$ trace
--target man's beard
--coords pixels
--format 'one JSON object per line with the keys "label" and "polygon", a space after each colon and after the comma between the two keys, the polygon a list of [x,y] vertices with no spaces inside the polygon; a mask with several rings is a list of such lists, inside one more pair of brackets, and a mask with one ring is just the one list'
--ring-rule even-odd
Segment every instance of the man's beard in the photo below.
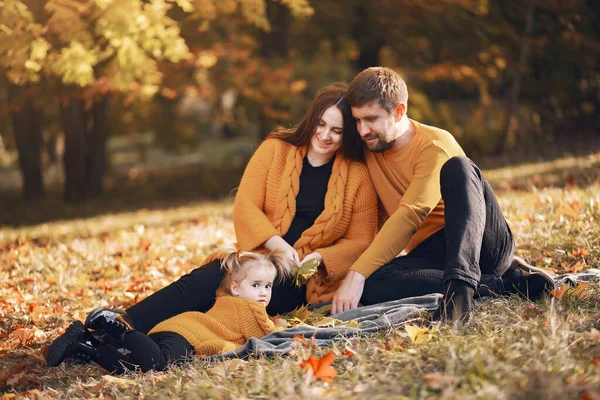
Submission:
{"label": "man's beard", "polygon": [[393,147],[394,143],[395,143],[395,139],[389,142],[382,141],[380,135],[376,135],[378,140],[371,143],[370,144],[365,141],[365,143],[369,151],[376,153],[380,153],[384,152],[392,147]]}

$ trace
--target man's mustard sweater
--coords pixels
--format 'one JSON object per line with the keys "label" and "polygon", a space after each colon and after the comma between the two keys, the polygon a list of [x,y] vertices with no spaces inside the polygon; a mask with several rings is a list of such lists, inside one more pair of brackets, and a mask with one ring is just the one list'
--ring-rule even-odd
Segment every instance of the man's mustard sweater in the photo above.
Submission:
{"label": "man's mustard sweater", "polygon": [[409,252],[430,236],[444,227],[444,204],[441,199],[440,172],[444,163],[452,157],[466,155],[459,144],[449,132],[411,120],[416,130],[415,135],[407,145],[399,150],[376,153],[365,151],[366,162],[376,190],[383,208],[388,217],[372,243],[351,268],[368,277],[380,267],[399,256],[401,252]]}

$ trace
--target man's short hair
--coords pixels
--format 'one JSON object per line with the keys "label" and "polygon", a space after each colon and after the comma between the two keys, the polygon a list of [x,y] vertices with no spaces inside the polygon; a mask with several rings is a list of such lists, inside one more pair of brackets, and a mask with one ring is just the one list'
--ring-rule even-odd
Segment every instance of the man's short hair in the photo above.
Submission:
{"label": "man's short hair", "polygon": [[408,96],[408,92],[406,84],[402,78],[394,71],[385,67],[372,67],[364,70],[355,77],[350,84],[346,96],[347,102],[352,106],[359,107],[376,101],[389,113],[393,113],[398,105],[402,103],[407,104]]}

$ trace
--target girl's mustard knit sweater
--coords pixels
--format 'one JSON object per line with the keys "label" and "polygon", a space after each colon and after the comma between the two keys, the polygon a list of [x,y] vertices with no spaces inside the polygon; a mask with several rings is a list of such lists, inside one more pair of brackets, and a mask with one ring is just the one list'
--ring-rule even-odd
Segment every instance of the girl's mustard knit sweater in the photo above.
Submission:
{"label": "girl's mustard knit sweater", "polygon": [[[375,237],[378,220],[377,197],[367,169],[363,163],[350,161],[337,152],[325,199],[324,210],[311,227],[305,231],[293,246],[298,251],[300,259],[313,252],[319,252],[323,258],[323,263],[319,270],[307,283],[306,301],[310,304],[330,301],[350,268]],[[271,138],[265,140],[254,153],[245,170],[236,197],[233,210],[233,221],[239,250],[253,251],[274,235],[284,236],[289,228],[296,211],[296,199],[299,189],[299,180],[307,148],[295,146],[279,139]]]}
{"label": "girl's mustard knit sweater", "polygon": [[219,296],[211,309],[205,313],[197,312],[186,312],[170,318],[156,325],[148,334],[163,332],[175,332],[184,337],[194,348],[196,354],[205,356],[221,354],[238,348],[244,345],[249,338],[254,337],[259,338],[277,329],[267,315],[265,306],[251,300],[242,299],[230,296]]}

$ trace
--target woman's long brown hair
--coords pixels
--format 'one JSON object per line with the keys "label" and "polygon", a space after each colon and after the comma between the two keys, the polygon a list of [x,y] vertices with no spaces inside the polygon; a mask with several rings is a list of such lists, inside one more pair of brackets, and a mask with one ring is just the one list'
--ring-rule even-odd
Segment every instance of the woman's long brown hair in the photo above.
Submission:
{"label": "woman's long brown hair", "polygon": [[345,157],[355,160],[363,160],[363,152],[362,145],[350,107],[344,97],[347,90],[346,84],[340,83],[327,86],[319,90],[316,94],[307,112],[301,121],[296,127],[287,129],[280,127],[268,134],[267,138],[277,138],[299,147],[308,145],[320,121],[323,114],[329,107],[334,106],[339,109],[342,114],[343,118],[342,152]]}

